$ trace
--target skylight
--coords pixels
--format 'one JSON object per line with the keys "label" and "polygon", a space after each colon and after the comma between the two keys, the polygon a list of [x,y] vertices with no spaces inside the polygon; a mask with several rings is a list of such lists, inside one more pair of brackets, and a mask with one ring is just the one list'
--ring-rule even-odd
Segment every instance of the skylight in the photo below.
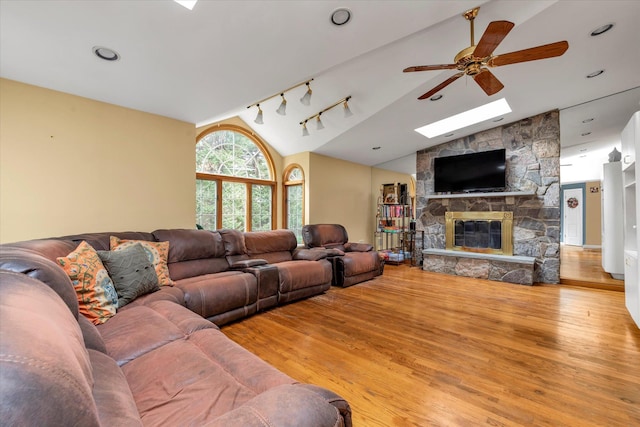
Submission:
{"label": "skylight", "polygon": [[198,0],[173,0],[177,3],[190,10],[194,10],[193,9]]}
{"label": "skylight", "polygon": [[429,138],[433,138],[445,134],[503,115],[512,111],[505,98],[503,98],[481,106],[449,117],[422,127],[415,129],[415,131]]}

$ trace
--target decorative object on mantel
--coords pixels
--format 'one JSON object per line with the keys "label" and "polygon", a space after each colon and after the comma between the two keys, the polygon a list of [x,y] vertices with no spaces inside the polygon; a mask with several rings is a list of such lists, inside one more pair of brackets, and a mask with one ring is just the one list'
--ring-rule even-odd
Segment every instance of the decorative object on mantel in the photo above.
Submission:
{"label": "decorative object on mantel", "polygon": [[621,160],[621,153],[618,151],[616,147],[615,146],[613,150],[610,154],[609,152],[608,158],[609,162],[616,162]]}
{"label": "decorative object on mantel", "polygon": [[567,199],[567,206],[572,209],[576,208],[579,204],[578,200],[574,197],[570,197],[572,198]]}
{"label": "decorative object on mantel", "polygon": [[258,108],[258,112],[254,122],[258,124],[263,124],[263,113],[260,104],[277,96],[281,96],[282,100],[279,106],[276,111],[279,115],[286,115],[286,106],[287,102],[284,95],[286,91],[287,92],[300,86],[305,85],[307,86],[307,90],[303,96],[300,100],[302,104],[307,106],[310,105],[310,100],[312,92],[310,86],[310,82],[314,80],[313,78],[308,80],[297,84],[275,94],[260,100],[246,107],[249,108],[256,107]]}
{"label": "decorative object on mantel", "polygon": [[317,129],[318,130],[324,129],[324,126],[321,120],[321,115],[327,111],[341,104],[343,105],[344,111],[344,117],[347,118],[353,115],[348,105],[348,102],[351,98],[351,94],[342,99],[327,107],[315,114],[305,119],[299,123],[302,127],[302,136],[309,136],[309,132],[307,128],[307,122],[315,118],[316,119]]}

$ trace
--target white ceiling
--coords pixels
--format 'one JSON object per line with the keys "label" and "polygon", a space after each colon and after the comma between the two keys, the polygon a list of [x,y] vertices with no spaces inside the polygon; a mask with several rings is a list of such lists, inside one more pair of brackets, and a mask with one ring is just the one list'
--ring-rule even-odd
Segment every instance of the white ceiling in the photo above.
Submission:
{"label": "white ceiling", "polygon": [[[425,138],[412,129],[505,96],[513,110],[500,125],[554,109],[561,109],[561,142],[564,155],[590,155],[619,143],[618,134],[633,112],[640,108],[640,1],[469,1],[465,0],[423,1],[235,1],[199,0],[192,12],[170,0],[108,1],[22,1],[0,0],[0,73],[2,77],[203,125],[238,115],[282,155],[310,151],[358,163],[415,173],[415,151],[496,126],[491,120],[456,132],[452,137]],[[402,72],[406,66],[451,63],[457,52],[470,45],[469,24],[460,16],[465,10],[481,5],[475,24],[475,41],[479,40],[489,22],[506,19],[517,24],[494,52],[500,54],[567,39],[570,49],[561,57],[494,68],[493,72],[506,88],[489,98],[472,79],[464,77],[442,90],[443,99],[436,102],[416,98],[450,76],[456,71]],[[306,88],[302,86],[287,93],[287,116],[278,115],[279,96],[263,103],[264,125],[252,123],[257,110],[246,106],[313,77],[311,107],[298,103]],[[340,107],[321,115],[326,128],[318,132],[311,123],[309,137],[302,137],[299,122],[350,94],[353,117],[344,118]],[[123,56],[117,62],[105,62],[92,55],[93,45],[111,47]],[[339,28],[330,23],[331,12],[341,6],[352,10],[352,21]],[[615,28],[599,37],[590,37],[591,30],[611,22]],[[604,68],[605,74],[589,80],[585,75]],[[583,125],[582,120],[593,117],[594,121]]]}

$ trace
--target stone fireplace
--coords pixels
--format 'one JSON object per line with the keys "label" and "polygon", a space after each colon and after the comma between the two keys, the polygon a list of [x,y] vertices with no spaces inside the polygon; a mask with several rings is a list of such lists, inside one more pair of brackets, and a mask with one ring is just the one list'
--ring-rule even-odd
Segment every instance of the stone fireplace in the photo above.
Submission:
{"label": "stone fireplace", "polygon": [[450,250],[455,250],[480,253],[485,253],[505,255],[513,255],[512,232],[513,212],[445,212],[445,249]]}
{"label": "stone fireplace", "polygon": [[[424,231],[423,269],[435,272],[522,284],[543,283],[559,283],[560,192],[559,141],[559,111],[552,111],[422,150],[417,153],[416,201],[417,213],[416,229]],[[438,157],[491,150],[506,148],[506,177],[507,189],[502,193],[434,194],[433,160]]]}

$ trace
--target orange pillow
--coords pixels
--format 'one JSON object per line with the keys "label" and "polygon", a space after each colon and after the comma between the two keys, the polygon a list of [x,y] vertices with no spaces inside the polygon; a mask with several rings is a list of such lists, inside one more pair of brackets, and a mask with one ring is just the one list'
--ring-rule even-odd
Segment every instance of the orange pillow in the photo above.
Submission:
{"label": "orange pillow", "polygon": [[115,251],[125,249],[139,243],[145,251],[150,263],[153,265],[157,276],[159,285],[173,286],[176,283],[170,278],[168,264],[169,242],[155,242],[140,240],[131,240],[121,239],[114,236],[110,236],[110,250]]}
{"label": "orange pillow", "polygon": [[57,261],[70,278],[73,284],[79,304],[79,312],[89,319],[93,324],[97,325],[105,322],[116,313],[118,297],[113,282],[94,248],[83,240],[75,250],[65,257],[58,257]]}

